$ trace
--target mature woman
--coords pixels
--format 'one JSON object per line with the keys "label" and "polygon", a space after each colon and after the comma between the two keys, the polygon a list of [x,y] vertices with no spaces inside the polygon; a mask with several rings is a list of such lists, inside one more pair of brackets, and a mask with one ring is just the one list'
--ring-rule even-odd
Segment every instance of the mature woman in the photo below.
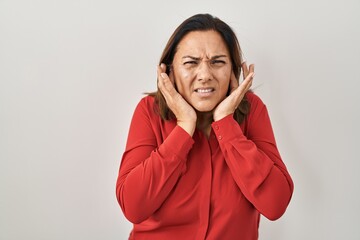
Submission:
{"label": "mature woman", "polygon": [[[260,213],[271,220],[277,219],[284,213],[291,198],[293,190],[293,183],[277,149],[270,121],[266,107],[259,97],[249,91],[254,75],[254,65],[248,66],[241,61],[241,51],[236,36],[230,27],[219,19],[207,14],[198,14],[184,21],[175,31],[168,42],[163,53],[157,70],[158,91],[143,98],[136,108],[132,119],[125,151],[123,155],[116,187],[117,199],[126,218],[134,224],[130,239],[181,240],[217,239],[221,240],[248,239],[257,239]],[[239,83],[241,69],[243,73],[243,81]]]}

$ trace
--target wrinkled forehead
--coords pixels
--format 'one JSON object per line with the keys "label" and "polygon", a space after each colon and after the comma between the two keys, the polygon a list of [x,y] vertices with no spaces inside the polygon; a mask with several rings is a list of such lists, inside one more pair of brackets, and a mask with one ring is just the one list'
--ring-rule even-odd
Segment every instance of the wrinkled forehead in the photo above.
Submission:
{"label": "wrinkled forehead", "polygon": [[184,38],[179,42],[175,56],[181,58],[185,56],[191,56],[203,59],[210,59],[214,56],[224,55],[229,57],[228,49],[226,44],[219,33],[211,30],[212,31],[195,31],[191,32],[184,36]]}

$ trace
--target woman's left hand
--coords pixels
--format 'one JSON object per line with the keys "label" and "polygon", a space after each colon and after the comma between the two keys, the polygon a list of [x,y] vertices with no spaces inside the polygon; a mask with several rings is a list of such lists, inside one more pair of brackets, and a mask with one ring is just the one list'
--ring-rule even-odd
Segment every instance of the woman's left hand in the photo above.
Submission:
{"label": "woman's left hand", "polygon": [[234,113],[236,109],[239,105],[243,98],[245,94],[249,89],[251,87],[254,75],[254,66],[252,63],[248,68],[245,62],[242,65],[243,75],[244,79],[240,85],[239,84],[233,72],[232,71],[230,82],[230,95],[225,98],[214,110],[213,117],[214,121],[217,121],[229,115]]}

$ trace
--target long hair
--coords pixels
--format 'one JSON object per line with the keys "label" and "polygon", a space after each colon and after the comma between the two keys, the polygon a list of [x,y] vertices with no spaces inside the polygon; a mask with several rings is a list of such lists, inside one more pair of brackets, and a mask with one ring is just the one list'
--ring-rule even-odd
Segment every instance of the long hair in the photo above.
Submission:
{"label": "long hair", "polygon": [[[159,64],[163,63],[168,66],[171,66],[179,43],[187,33],[194,31],[207,31],[212,30],[217,32],[220,34],[226,45],[230,54],[233,71],[237,79],[239,79],[241,73],[242,55],[241,49],[237,38],[233,30],[224,22],[218,18],[208,14],[197,14],[187,19],[178,26],[168,41],[160,59]],[[158,107],[157,111],[164,120],[170,120],[176,118],[167,105],[165,100],[159,88],[156,92],[148,94],[154,96]],[[248,113],[250,109],[250,105],[245,96],[234,113],[234,119],[240,124]],[[167,67],[166,73],[169,74],[170,69]]]}

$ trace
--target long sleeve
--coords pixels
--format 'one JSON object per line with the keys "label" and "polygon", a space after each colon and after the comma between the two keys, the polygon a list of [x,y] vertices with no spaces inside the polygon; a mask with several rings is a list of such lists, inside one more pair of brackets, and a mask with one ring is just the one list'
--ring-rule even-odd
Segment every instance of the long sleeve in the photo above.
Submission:
{"label": "long sleeve", "polygon": [[261,214],[271,220],[276,220],[284,213],[291,198],[293,190],[293,182],[281,158],[276,145],[274,136],[266,107],[259,98],[251,93],[251,111],[247,120],[247,132],[246,136],[238,123],[234,120],[232,114],[218,121],[212,123],[212,128],[215,133],[226,162],[236,183],[245,196]]}
{"label": "long sleeve", "polygon": [[131,123],[126,148],[122,158],[119,174],[116,186],[116,196],[125,216],[133,223],[139,223],[145,220],[155,212],[160,207],[176,184],[180,176],[186,169],[186,158],[194,142],[190,135],[186,133],[183,129],[175,125],[169,132],[165,140],[161,128],[161,121],[158,116],[153,113],[153,109],[148,97],[139,103],[134,113]]}

